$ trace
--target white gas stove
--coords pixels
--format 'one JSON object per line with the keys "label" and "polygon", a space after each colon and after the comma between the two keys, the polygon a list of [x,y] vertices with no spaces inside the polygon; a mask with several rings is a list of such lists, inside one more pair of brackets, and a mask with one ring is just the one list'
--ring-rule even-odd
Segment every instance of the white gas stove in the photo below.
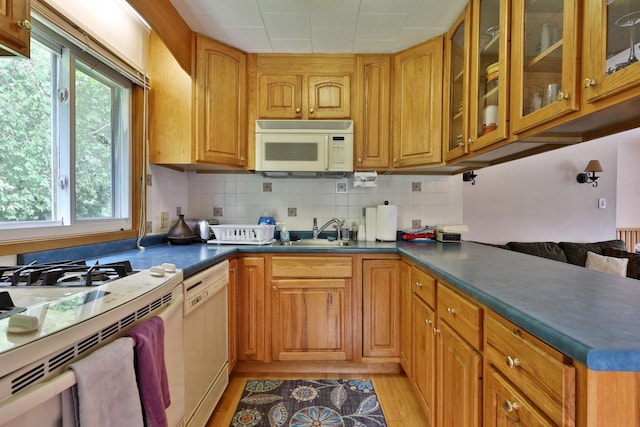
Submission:
{"label": "white gas stove", "polygon": [[160,312],[168,305],[182,300],[182,271],[174,268],[157,268],[135,272],[98,285],[94,280],[90,286],[56,286],[36,285],[0,286],[0,292],[7,291],[16,306],[26,308],[17,315],[37,318],[42,317],[37,330],[25,333],[13,333],[8,331],[11,321],[11,316],[0,320],[0,411],[4,400],[22,392],[27,387],[54,377],[67,369],[69,364],[122,335],[135,324]]}

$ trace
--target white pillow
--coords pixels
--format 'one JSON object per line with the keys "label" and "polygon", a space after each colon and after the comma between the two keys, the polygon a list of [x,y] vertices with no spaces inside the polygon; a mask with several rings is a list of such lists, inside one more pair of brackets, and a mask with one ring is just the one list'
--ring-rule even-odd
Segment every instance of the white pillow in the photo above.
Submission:
{"label": "white pillow", "polygon": [[587,257],[585,265],[586,268],[619,276],[626,277],[627,270],[628,258],[618,258],[599,255],[589,251],[587,253]]}

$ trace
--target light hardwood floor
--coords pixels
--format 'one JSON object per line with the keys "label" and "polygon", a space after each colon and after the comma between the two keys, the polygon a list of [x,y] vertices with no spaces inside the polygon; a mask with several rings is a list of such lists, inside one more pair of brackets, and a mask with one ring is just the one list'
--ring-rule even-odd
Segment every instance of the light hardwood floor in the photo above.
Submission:
{"label": "light hardwood floor", "polygon": [[422,411],[412,389],[409,379],[403,374],[365,374],[359,375],[349,374],[345,375],[327,374],[262,374],[250,375],[252,374],[234,374],[230,379],[230,383],[209,421],[206,427],[225,427],[229,426],[238,402],[242,394],[243,388],[247,379],[265,379],[269,378],[290,379],[310,378],[321,379],[356,378],[368,378],[372,380],[374,388],[380,402],[388,427],[424,427],[428,425],[424,419]]}

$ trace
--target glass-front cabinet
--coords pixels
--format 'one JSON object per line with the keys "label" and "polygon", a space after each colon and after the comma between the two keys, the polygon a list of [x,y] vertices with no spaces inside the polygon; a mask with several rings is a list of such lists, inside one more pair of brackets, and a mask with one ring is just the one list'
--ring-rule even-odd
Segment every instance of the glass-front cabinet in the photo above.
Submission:
{"label": "glass-front cabinet", "polygon": [[471,45],[469,26],[471,19],[471,7],[468,5],[449,31],[445,40],[445,73],[446,85],[444,103],[445,118],[444,125],[444,133],[446,140],[445,151],[445,160],[450,161],[468,153],[469,147],[467,141],[469,137],[469,108],[470,60],[469,49]]}
{"label": "glass-front cabinet", "polygon": [[635,87],[640,86],[640,66],[638,62],[640,51],[640,4],[639,0],[592,0],[585,2],[585,23],[586,27],[583,60],[584,65],[582,83],[586,102],[590,103]]}
{"label": "glass-front cabinet", "polygon": [[478,150],[492,144],[507,138],[508,134],[507,120],[509,104],[508,91],[509,70],[508,39],[510,29],[509,22],[509,0],[474,0],[472,8],[473,21],[472,25],[473,31],[471,72],[470,131],[468,142],[472,151]]}
{"label": "glass-front cabinet", "polygon": [[577,109],[579,104],[576,94],[578,83],[576,77],[578,64],[577,51],[577,0],[513,0],[512,5],[513,23],[511,45],[512,52],[511,113],[510,119],[514,134],[523,131]]}

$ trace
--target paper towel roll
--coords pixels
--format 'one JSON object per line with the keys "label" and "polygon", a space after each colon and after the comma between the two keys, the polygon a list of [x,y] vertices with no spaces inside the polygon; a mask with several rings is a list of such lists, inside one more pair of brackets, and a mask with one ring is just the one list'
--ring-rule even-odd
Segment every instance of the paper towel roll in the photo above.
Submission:
{"label": "paper towel roll", "polygon": [[376,207],[368,207],[365,209],[366,241],[374,242],[376,239],[377,211]]}
{"label": "paper towel roll", "polygon": [[397,215],[398,213],[397,206],[385,204],[385,205],[377,205],[377,214],[376,237],[378,240],[387,241],[396,241],[397,231]]}

